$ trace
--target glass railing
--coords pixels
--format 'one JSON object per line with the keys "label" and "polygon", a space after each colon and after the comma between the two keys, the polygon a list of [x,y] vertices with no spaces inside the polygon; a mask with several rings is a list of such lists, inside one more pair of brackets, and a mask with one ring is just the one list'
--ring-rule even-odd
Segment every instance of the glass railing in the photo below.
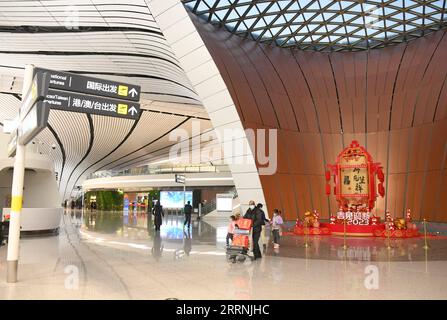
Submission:
{"label": "glass railing", "polygon": [[145,166],[117,171],[108,170],[100,171],[90,174],[86,179],[91,179],[121,176],[144,175],[164,174],[185,173],[221,173],[225,172],[229,173],[231,171],[227,165],[180,165],[178,166]]}

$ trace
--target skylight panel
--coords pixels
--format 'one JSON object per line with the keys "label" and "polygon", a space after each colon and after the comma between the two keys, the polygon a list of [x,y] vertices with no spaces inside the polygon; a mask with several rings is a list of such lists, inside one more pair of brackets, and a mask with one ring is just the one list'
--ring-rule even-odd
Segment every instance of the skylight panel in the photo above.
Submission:
{"label": "skylight panel", "polygon": [[[372,44],[372,48],[388,45],[387,37],[392,37],[394,42],[406,41],[444,27],[447,17],[444,0],[436,1],[402,0],[391,1],[379,0],[360,1],[338,0],[280,0],[276,1],[252,0],[183,0],[186,7],[198,15],[203,14],[205,18],[213,14],[212,23],[224,23],[230,31],[242,36],[250,35],[255,39],[262,41],[272,41],[279,46],[295,46],[304,50],[355,50],[366,49]],[[335,40],[339,44],[347,45],[334,45]],[[411,37],[406,36],[410,32]],[[7,16],[3,19],[8,20]]]}

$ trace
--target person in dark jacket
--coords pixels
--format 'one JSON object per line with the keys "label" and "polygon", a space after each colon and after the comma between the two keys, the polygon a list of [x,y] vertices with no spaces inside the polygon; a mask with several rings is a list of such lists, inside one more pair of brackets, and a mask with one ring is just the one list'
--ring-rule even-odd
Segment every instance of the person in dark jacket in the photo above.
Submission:
{"label": "person in dark jacket", "polygon": [[184,207],[184,213],[185,217],[184,226],[185,227],[187,223],[189,229],[191,224],[191,219],[192,209],[193,209],[190,203],[190,201],[188,201],[186,205]]}
{"label": "person in dark jacket", "polygon": [[160,231],[160,227],[162,224],[162,217],[164,217],[164,214],[162,205],[161,205],[159,200],[158,199],[155,206],[154,206],[152,214],[154,215],[154,221],[155,229],[156,231]]}
{"label": "person in dark jacket", "polygon": [[161,233],[155,233],[153,240],[153,245],[151,250],[152,252],[153,257],[158,261],[161,258],[164,247],[162,244],[162,240],[160,234]]}
{"label": "person in dark jacket", "polygon": [[260,202],[259,204],[258,202],[257,207],[261,212],[262,214],[262,229],[260,237],[263,245],[263,251],[265,254],[267,247],[267,243],[265,235],[265,227],[266,223],[270,223],[270,220],[266,218],[265,212],[262,210],[263,206]]}
{"label": "person in dark jacket", "polygon": [[257,208],[256,209],[255,203],[252,199],[249,203],[249,207],[243,217],[245,219],[252,219],[253,215]]}
{"label": "person in dark jacket", "polygon": [[263,222],[265,224],[264,220],[265,216],[260,209],[256,207],[255,203],[252,199],[249,203],[249,208],[243,218],[252,220],[252,234],[253,246],[253,250],[254,260],[262,258],[261,251],[259,245],[259,240],[261,235]]}
{"label": "person in dark jacket", "polygon": [[183,231],[184,235],[183,239],[184,241],[184,245],[183,249],[186,255],[189,256],[192,248],[192,242],[191,237],[190,230],[185,230]]}

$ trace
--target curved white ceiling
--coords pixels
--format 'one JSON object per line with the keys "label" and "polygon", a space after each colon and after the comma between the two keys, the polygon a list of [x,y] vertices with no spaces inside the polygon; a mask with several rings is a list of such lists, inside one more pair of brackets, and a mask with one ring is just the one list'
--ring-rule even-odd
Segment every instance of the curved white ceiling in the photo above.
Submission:
{"label": "curved white ceiling", "polygon": [[[144,0],[126,1],[124,5],[112,0],[61,1],[0,1],[0,67],[8,69],[8,73],[14,76],[16,81],[20,82],[25,64],[32,63],[44,68],[88,74],[118,81],[124,77],[130,82],[141,85],[143,99],[195,104],[199,104],[197,95],[155,22]],[[11,91],[17,93],[21,92],[16,86]]]}
{"label": "curved white ceiling", "polygon": [[[166,157],[173,142],[168,139],[169,133],[177,127],[191,131],[191,122],[195,119],[200,122],[203,130],[211,128],[211,124],[198,96],[156,23],[145,0],[119,1],[110,0],[46,1],[0,1],[0,126],[4,119],[14,118],[20,105],[20,96],[23,79],[24,66],[29,63],[45,68],[82,74],[141,85],[142,94],[141,107],[143,111],[139,120],[120,119],[55,110],[51,110],[48,127],[37,136],[34,142],[37,150],[54,160],[61,196],[65,199],[73,194],[73,189],[80,185],[87,175],[98,170],[125,168],[145,163],[155,158]],[[72,28],[74,23],[79,22],[79,29]]]}

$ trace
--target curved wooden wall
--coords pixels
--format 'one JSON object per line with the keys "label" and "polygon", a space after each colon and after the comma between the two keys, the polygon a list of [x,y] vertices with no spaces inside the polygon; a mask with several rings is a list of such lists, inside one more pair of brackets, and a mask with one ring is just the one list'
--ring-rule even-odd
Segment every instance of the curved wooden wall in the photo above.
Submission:
{"label": "curved wooden wall", "polygon": [[424,217],[432,221],[447,221],[447,41],[446,30],[439,31],[414,41],[385,48],[362,52],[321,53],[291,50],[264,45],[232,35],[200,20],[192,14],[192,19],[219,69],[236,105],[243,125],[247,128],[278,128],[278,169],[276,175],[260,176],[268,208],[281,208],[288,219],[293,219],[314,208],[320,211],[324,218],[338,209],[333,196],[327,197],[324,191],[324,171],[327,163],[334,163],[338,153],[354,139],[365,145],[376,161],[381,162],[386,174],[386,197],[378,199],[376,210],[381,217],[387,208],[395,216],[402,216],[406,208],[411,208],[416,219]]}

